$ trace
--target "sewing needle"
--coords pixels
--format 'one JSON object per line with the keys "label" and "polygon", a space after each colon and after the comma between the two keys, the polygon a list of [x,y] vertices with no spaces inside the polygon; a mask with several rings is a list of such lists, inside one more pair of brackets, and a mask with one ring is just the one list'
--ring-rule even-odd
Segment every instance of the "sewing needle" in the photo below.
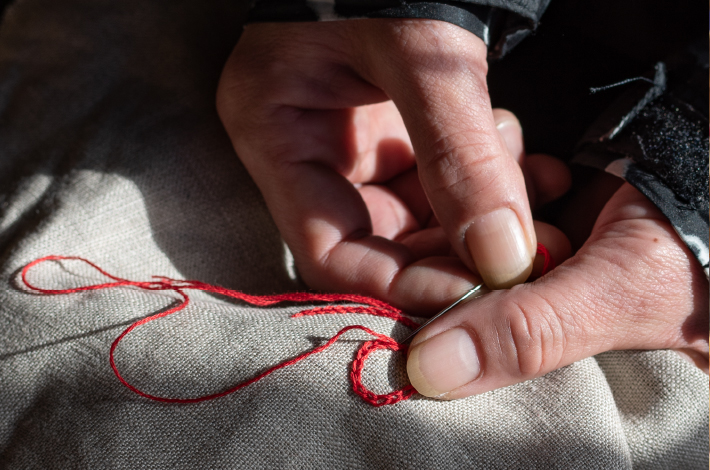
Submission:
{"label": "sewing needle", "polygon": [[421,325],[413,332],[409,336],[403,340],[403,343],[407,343],[419,332],[425,327],[443,315],[457,306],[465,300],[470,298],[476,294],[480,294],[485,285],[482,283],[472,288],[468,291],[461,297],[450,305],[445,308],[429,319]]}

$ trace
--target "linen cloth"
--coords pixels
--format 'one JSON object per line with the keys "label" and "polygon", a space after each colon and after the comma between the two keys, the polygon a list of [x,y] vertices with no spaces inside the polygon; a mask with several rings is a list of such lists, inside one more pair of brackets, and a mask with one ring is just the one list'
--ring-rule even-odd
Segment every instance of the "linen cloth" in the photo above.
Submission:
{"label": "linen cloth", "polygon": [[[28,294],[18,283],[18,270],[31,260],[50,254],[83,256],[121,277],[146,281],[153,275],[199,280],[259,295],[304,289],[258,191],[234,153],[215,113],[214,94],[221,67],[238,36],[246,5],[232,1],[187,1],[19,0],[7,10],[0,26],[0,469],[141,468],[564,468],[706,468],[708,464],[708,377],[670,351],[611,352],[584,360],[532,381],[450,403],[416,397],[382,409],[369,406],[350,390],[349,365],[364,333],[353,332],[329,350],[276,373],[228,397],[192,405],[161,404],[137,396],[118,382],[108,364],[109,344],[129,323],[173,305],[176,295],[125,288],[58,296]],[[115,358],[126,378],[145,391],[165,396],[188,397],[220,391],[323,342],[345,325],[361,324],[401,340],[409,331],[387,319],[351,314],[290,319],[303,306],[291,305],[257,308],[202,293],[190,293],[194,301],[187,310],[136,329],[120,346]],[[98,274],[71,262],[39,266],[30,276],[37,285],[59,289],[103,280]],[[402,357],[378,351],[366,365],[365,385],[381,393],[406,383]]]}

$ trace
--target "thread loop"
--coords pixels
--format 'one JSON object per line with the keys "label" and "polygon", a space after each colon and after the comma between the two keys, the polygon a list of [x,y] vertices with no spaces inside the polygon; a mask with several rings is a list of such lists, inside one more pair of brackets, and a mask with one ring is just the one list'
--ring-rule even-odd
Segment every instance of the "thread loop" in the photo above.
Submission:
{"label": "thread loop", "polygon": [[[146,282],[128,280],[108,273],[97,265],[81,257],[50,255],[30,262],[21,270],[21,280],[28,289],[46,295],[70,294],[79,292],[120,287],[133,287],[150,291],[173,291],[183,299],[174,307],[134,322],[112,342],[109,352],[109,363],[118,380],[131,391],[145,398],[166,403],[196,403],[226,396],[258,381],[277,370],[293,365],[310,356],[328,349],[344,334],[352,330],[360,330],[376,338],[364,342],[358,350],[352,363],[350,375],[353,391],[370,405],[377,407],[394,404],[410,398],[417,391],[410,385],[386,394],[376,394],[362,384],[362,374],[369,354],[379,350],[389,350],[406,353],[408,346],[388,336],[374,331],[362,325],[345,326],[325,343],[290,359],[273,366],[253,377],[221,392],[192,398],[179,398],[163,397],[144,392],[128,382],[119,371],[114,358],[115,351],[121,341],[133,330],[142,325],[185,309],[190,304],[190,298],[185,290],[199,290],[237,299],[256,306],[267,306],[282,302],[348,302],[362,305],[345,305],[339,304],[308,308],[295,314],[291,318],[327,314],[345,314],[358,313],[388,318],[415,330],[419,325],[396,308],[380,300],[353,294],[328,294],[300,292],[261,296],[257,296],[193,280],[178,280],[160,276],[153,276],[154,280]],[[81,261],[113,281],[65,289],[46,289],[33,285],[27,278],[30,269],[46,261]],[[537,252],[545,257],[543,274],[555,267],[554,263],[547,249],[539,243]]]}

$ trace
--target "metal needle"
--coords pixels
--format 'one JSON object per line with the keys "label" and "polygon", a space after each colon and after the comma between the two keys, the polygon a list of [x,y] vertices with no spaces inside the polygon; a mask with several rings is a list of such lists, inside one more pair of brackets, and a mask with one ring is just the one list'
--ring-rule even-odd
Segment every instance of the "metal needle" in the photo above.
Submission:
{"label": "metal needle", "polygon": [[467,299],[482,291],[481,290],[486,286],[483,284],[479,284],[468,291],[461,297],[453,303],[445,308],[429,319],[421,325],[413,332],[409,336],[403,340],[403,343],[407,343],[419,332],[425,327]]}

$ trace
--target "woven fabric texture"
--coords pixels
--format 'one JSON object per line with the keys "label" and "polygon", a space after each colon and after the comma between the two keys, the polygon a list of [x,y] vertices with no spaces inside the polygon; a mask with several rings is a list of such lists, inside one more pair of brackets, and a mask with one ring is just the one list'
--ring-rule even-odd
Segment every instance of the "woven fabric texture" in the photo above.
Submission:
{"label": "woven fabric texture", "polygon": [[[149,292],[128,288],[55,296],[34,295],[22,289],[16,279],[23,265],[47,254],[82,255],[121,277],[148,281],[152,275],[199,280],[258,295],[304,289],[255,185],[235,156],[214,110],[214,93],[223,62],[236,41],[246,5],[233,1],[192,1],[19,0],[6,11],[0,30],[0,469],[143,468],[147,469],[242,468],[542,468],[678,468],[691,469],[708,467],[708,377],[671,352],[611,352],[579,362],[532,381],[455,402],[443,402],[419,397],[376,409],[353,394],[348,377],[350,362],[365,333],[352,332],[328,350],[274,374],[230,396],[192,405],[160,404],[137,396],[120,384],[108,365],[109,344],[129,323],[173,305],[177,298],[169,292]],[[289,318],[303,307],[285,304],[261,309],[195,291],[187,310],[140,327],[122,342],[115,359],[128,380],[150,393],[187,398],[219,391],[323,342],[344,326],[358,324],[401,339],[409,330],[388,319],[350,314]],[[379,394],[406,384],[402,357],[380,350],[368,361],[363,381]],[[102,280],[94,272],[67,262],[32,272],[34,284],[59,289]]]}

